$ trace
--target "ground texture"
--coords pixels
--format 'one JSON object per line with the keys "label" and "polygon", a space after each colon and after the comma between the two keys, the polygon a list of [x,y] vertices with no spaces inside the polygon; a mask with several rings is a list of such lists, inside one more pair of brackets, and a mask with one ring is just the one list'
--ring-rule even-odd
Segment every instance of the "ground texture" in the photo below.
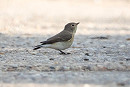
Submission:
{"label": "ground texture", "polygon": [[[130,15],[129,8],[130,10],[129,0],[121,0],[113,2],[114,1],[108,0],[104,1],[100,0],[91,1],[87,0],[77,1],[79,0],[74,1],[62,0],[63,1],[55,0],[57,1],[45,0],[46,1],[38,0],[22,0],[16,1],[6,0],[4,1],[0,0],[0,62],[0,87],[23,87],[27,86],[32,87],[44,87],[42,86],[51,87],[105,87],[130,86],[130,24]],[[58,51],[51,49],[42,49],[34,51],[32,50],[34,46],[39,44],[39,42],[43,41],[59,32],[63,29],[65,24],[72,21],[76,22],[80,22],[75,38],[73,45],[68,49],[63,51],[72,53],[68,55],[60,55]]]}

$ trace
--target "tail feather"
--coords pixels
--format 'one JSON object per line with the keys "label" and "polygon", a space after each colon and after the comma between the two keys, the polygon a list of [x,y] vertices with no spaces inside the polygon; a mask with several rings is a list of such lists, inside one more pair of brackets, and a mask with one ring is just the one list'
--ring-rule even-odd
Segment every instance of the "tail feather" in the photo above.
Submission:
{"label": "tail feather", "polygon": [[39,43],[41,43],[41,45],[34,46],[36,47],[32,50],[36,50],[41,48],[42,46],[43,48],[43,45],[47,44],[47,41],[44,41]]}
{"label": "tail feather", "polygon": [[40,42],[42,46],[43,45],[47,44],[47,41],[42,41],[44,42]]}
{"label": "tail feather", "polygon": [[41,48],[42,46],[43,45],[39,45],[35,46],[36,47],[32,50],[36,50]]}

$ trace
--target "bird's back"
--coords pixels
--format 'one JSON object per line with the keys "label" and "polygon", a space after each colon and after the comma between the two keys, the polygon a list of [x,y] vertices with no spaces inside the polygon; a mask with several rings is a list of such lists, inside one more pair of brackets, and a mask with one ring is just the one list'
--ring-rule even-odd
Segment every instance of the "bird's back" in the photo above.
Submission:
{"label": "bird's back", "polygon": [[62,31],[54,36],[50,38],[43,42],[40,43],[52,44],[58,42],[62,42],[70,40],[72,38],[72,34],[69,32],[65,30]]}

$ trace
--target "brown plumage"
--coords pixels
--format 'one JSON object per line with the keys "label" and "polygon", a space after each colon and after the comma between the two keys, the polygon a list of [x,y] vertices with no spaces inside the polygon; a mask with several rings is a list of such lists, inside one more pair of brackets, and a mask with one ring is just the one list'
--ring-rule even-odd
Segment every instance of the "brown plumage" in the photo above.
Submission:
{"label": "brown plumage", "polygon": [[46,40],[46,41],[41,42],[40,41],[41,45],[34,46],[36,47],[32,50],[36,50],[42,47],[48,48],[52,48],[58,50],[63,54],[66,54],[62,51],[60,51],[66,49],[71,46],[71,45],[73,42],[74,34],[76,33],[77,27],[77,25],[80,23],[75,23],[71,22],[73,23],[69,23],[66,25],[65,26],[64,30],[52,37]]}
{"label": "brown plumage", "polygon": [[[40,45],[48,44],[52,44],[57,42],[61,42],[70,40],[72,38],[72,34],[69,32],[65,30],[61,32],[54,36],[50,38],[45,41],[39,43],[43,43]],[[63,37],[64,37],[64,38],[63,39]]]}

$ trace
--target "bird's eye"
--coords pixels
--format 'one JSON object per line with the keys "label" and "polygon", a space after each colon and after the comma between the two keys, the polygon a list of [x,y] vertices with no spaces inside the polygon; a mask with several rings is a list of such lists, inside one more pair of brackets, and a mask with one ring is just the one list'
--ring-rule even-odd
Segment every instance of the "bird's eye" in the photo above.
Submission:
{"label": "bird's eye", "polygon": [[73,26],[75,25],[70,25]]}

